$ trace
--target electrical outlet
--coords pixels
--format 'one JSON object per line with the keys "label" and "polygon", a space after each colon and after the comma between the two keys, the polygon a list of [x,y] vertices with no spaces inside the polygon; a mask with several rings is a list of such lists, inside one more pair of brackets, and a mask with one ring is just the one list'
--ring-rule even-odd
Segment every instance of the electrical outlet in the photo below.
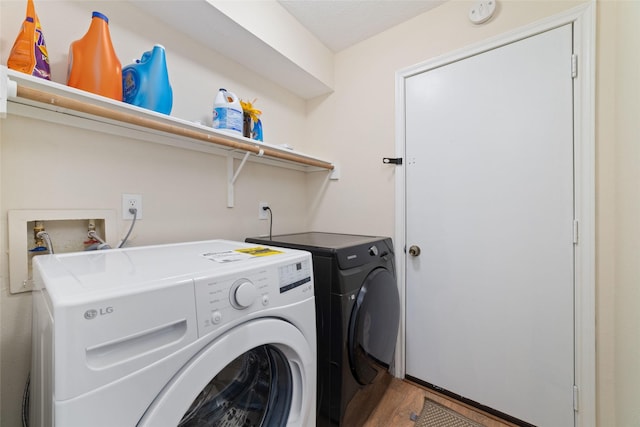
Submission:
{"label": "electrical outlet", "polygon": [[142,205],[142,195],[134,194],[122,194],[122,219],[127,220],[133,220],[134,216],[129,210],[130,208],[134,208],[137,210],[136,217],[137,220],[141,220],[143,216]]}
{"label": "electrical outlet", "polygon": [[264,208],[269,208],[269,203],[267,202],[261,202],[259,203],[259,207],[258,218],[261,220],[267,220],[268,218],[268,211]]}

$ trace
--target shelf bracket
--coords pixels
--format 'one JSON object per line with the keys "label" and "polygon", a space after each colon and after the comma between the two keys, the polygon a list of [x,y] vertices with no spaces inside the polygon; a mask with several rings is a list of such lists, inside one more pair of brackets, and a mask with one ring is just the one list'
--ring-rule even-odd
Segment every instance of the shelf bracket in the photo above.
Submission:
{"label": "shelf bracket", "polygon": [[[227,154],[227,175],[228,179],[227,186],[227,208],[233,208],[235,203],[234,198],[234,185],[251,152],[247,151],[244,155],[239,166],[235,172],[233,167],[234,159],[232,154]],[[263,149],[259,149],[257,156],[262,157],[264,153]]]}
{"label": "shelf bracket", "polygon": [[7,112],[7,102],[10,96],[11,97],[15,98],[17,95],[17,83],[9,79],[6,67],[0,67],[0,118],[6,118]]}

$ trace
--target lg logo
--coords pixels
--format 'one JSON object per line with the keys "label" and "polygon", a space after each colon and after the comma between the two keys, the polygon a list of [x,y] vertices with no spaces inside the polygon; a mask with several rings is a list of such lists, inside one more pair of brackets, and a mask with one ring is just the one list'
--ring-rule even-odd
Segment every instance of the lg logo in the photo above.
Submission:
{"label": "lg logo", "polygon": [[107,307],[101,308],[97,310],[95,309],[91,309],[87,310],[84,314],[84,318],[88,320],[92,320],[98,316],[107,315],[113,313],[114,309],[111,306]]}

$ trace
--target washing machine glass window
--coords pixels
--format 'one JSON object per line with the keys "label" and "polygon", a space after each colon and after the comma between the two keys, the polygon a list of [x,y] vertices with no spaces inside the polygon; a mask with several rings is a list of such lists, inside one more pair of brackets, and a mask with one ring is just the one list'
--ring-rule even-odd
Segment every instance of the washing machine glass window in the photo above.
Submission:
{"label": "washing machine glass window", "polygon": [[394,277],[386,268],[376,268],[367,277],[358,293],[349,324],[348,350],[350,367],[354,376],[359,383],[365,385],[372,382],[381,368],[388,369],[393,358],[399,323],[399,297]]}
{"label": "washing machine glass window", "polygon": [[[225,333],[221,339],[212,343],[187,362],[171,379],[147,409],[143,417],[136,425],[140,427],[210,426],[221,427],[283,427],[287,426],[306,427],[315,412],[315,350],[299,329],[288,323],[274,318],[262,318],[250,322],[250,333],[245,327],[237,327]],[[201,411],[197,419],[190,425],[192,414]],[[313,319],[316,314],[310,313],[309,319]]]}
{"label": "washing machine glass window", "polygon": [[292,377],[286,360],[281,351],[269,344],[255,348],[235,359],[210,381],[196,398],[179,423],[179,427],[207,427],[212,425],[230,427],[265,426],[285,426],[289,412],[292,389]]}

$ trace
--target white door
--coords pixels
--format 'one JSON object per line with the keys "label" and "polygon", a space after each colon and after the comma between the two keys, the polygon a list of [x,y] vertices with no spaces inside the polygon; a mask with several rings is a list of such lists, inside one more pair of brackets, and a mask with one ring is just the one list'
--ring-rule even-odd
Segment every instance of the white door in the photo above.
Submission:
{"label": "white door", "polygon": [[570,24],[486,52],[428,70],[406,79],[406,243],[421,248],[419,256],[407,256],[406,374],[531,424],[550,427],[573,426],[574,342],[574,255],[573,238],[574,196],[572,75],[572,28]]}

